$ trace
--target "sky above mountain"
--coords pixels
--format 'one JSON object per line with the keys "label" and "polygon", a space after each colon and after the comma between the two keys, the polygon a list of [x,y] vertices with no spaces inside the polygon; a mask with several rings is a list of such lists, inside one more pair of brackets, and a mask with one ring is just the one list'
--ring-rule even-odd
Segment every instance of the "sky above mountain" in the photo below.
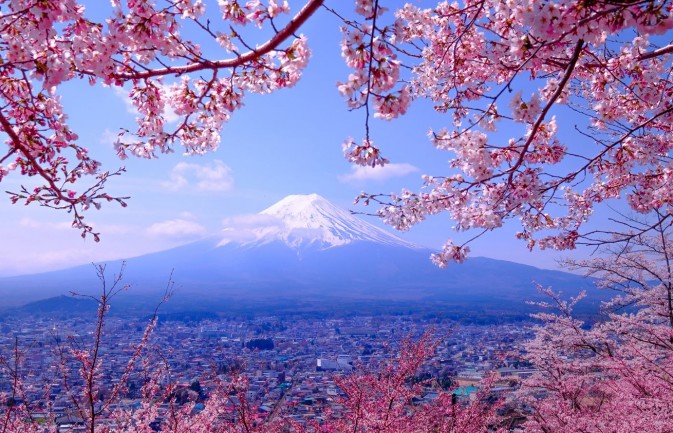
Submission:
{"label": "sky above mountain", "polygon": [[[343,208],[373,214],[376,208],[353,205],[353,199],[361,192],[398,192],[404,187],[420,189],[422,174],[447,174],[449,155],[433,148],[426,135],[429,128],[438,129],[451,123],[450,116],[435,113],[429,104],[414,104],[406,116],[393,122],[371,119],[371,132],[376,142],[382,145],[391,163],[383,168],[352,167],[342,156],[341,143],[350,136],[359,141],[364,134],[364,111],[349,111],[335,86],[350,73],[340,58],[339,20],[323,10],[301,30],[309,39],[313,56],[303,78],[296,87],[269,95],[247,95],[243,109],[235,113],[222,132],[220,151],[201,157],[185,157],[178,152],[153,160],[118,160],[112,145],[120,128],[133,128],[134,112],[124,90],[89,86],[85,83],[70,83],[61,89],[62,99],[73,128],[94,157],[103,162],[103,169],[112,171],[124,165],[128,173],[111,181],[108,190],[112,195],[131,196],[126,209],[112,204],[88,212],[86,218],[101,234],[101,242],[80,238],[79,231],[70,228],[71,215],[35,206],[11,205],[7,196],[0,198],[1,225],[0,276],[12,275],[57,269],[90,262],[129,257],[173,247],[209,236],[239,232],[263,209],[291,194],[317,193]],[[553,252],[528,253],[524,243],[515,240],[516,225],[511,225],[477,240],[472,247],[473,255],[510,260],[548,268],[557,268],[555,260],[564,255]],[[474,235],[452,232],[453,221],[439,214],[406,233],[394,233],[408,242],[437,249],[450,237],[460,242]],[[14,175],[3,179],[2,190],[18,190],[22,184],[31,187],[31,180]],[[367,222],[392,232],[374,217],[364,216]],[[175,116],[167,113],[168,120],[176,121]],[[93,7],[91,15],[101,14]]]}

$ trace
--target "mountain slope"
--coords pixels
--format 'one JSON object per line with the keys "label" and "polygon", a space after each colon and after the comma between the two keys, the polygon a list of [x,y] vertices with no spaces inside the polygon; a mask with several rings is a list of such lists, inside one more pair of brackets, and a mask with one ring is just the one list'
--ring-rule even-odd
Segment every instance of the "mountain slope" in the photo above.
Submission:
{"label": "mountain slope", "polygon": [[[295,306],[305,302],[320,302],[333,305],[350,300],[361,302],[416,302],[463,305],[487,304],[505,308],[523,308],[525,300],[539,298],[534,282],[573,294],[582,289],[592,288],[593,282],[573,274],[543,270],[520,264],[483,258],[472,258],[462,265],[451,265],[445,270],[438,269],[428,261],[431,251],[411,244],[339,209],[320,196],[288,196],[259,214],[259,224],[245,226],[245,233],[234,228],[224,232],[224,239],[217,237],[127,260],[126,280],[135,286],[126,297],[134,302],[143,297],[158,301],[172,271],[177,290],[175,298],[169,303],[175,308],[222,308],[236,304],[282,302]],[[45,274],[0,279],[0,300],[6,304],[39,299],[73,291],[96,294],[100,286],[90,265]],[[118,272],[121,262],[107,263],[110,272]]]}
{"label": "mountain slope", "polygon": [[[258,246],[276,241],[280,241],[289,247],[296,250],[309,246],[321,249],[344,246],[359,241],[367,241],[387,245],[414,248],[418,247],[371,224],[358,218],[339,208],[317,194],[307,195],[290,195],[259,213],[260,217],[267,217],[262,225],[248,228],[251,239],[237,242],[241,245],[248,246]],[[225,229],[225,238],[219,245],[225,245],[233,241],[226,237],[227,229]]]}

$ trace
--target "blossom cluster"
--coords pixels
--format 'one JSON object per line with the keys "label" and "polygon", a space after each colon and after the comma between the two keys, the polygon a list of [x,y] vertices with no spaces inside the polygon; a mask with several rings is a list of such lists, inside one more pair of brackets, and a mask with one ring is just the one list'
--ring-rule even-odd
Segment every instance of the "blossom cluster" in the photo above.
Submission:
{"label": "blossom cluster", "polygon": [[[422,6],[410,3],[390,12],[380,0],[355,0],[354,18],[334,12],[343,19],[341,53],[350,73],[337,86],[349,109],[365,109],[365,133],[360,145],[347,139],[343,152],[350,162],[373,166],[387,163],[381,148],[374,146],[369,117],[390,121],[406,114],[411,104],[423,101],[449,116],[446,129],[431,133],[432,144],[448,153],[449,171],[436,175],[408,200],[370,196],[383,204],[381,215],[401,228],[424,220],[424,215],[447,212],[458,230],[488,231],[502,226],[508,218],[522,221],[518,236],[530,247],[565,249],[584,241],[584,228],[598,203],[624,197],[635,212],[671,211],[671,152],[673,116],[672,45],[661,36],[673,29],[673,2],[666,0],[631,2],[590,1],[467,0]],[[58,94],[60,86],[75,79],[124,89],[139,114],[135,130],[121,130],[115,148],[120,157],[154,158],[179,146],[188,154],[202,154],[219,148],[222,127],[243,104],[247,94],[271,92],[293,86],[300,78],[311,54],[300,27],[323,5],[323,0],[307,0],[293,18],[286,0],[234,0],[112,1],[111,15],[94,22],[78,0],[41,1],[1,0],[0,126],[6,140],[6,152],[0,155],[0,180],[15,174],[37,178],[39,183],[12,194],[13,201],[67,209],[85,235],[93,232],[81,212],[110,201],[125,203],[125,197],[113,197],[104,192],[105,181],[123,171],[104,172],[71,130]],[[208,58],[201,47],[205,41],[222,48],[222,58]],[[215,23],[206,12],[212,5],[220,19]],[[247,40],[258,26],[261,43]],[[167,111],[180,117],[176,123],[166,121]]]}
{"label": "blossom cluster", "polygon": [[537,432],[554,431],[571,433],[597,430],[665,432],[670,430],[670,420],[673,413],[671,371],[673,364],[673,309],[670,300],[673,294],[671,281],[671,225],[667,218],[660,218],[653,223],[653,234],[638,235],[640,222],[630,221],[634,230],[617,237],[613,241],[627,244],[603,257],[566,263],[570,269],[582,271],[597,278],[601,289],[614,291],[615,297],[603,304],[603,320],[592,325],[579,319],[574,312],[583,295],[567,301],[548,288],[540,288],[549,300],[541,305],[546,308],[536,316],[541,322],[534,339],[527,343],[528,360],[537,368],[537,373],[524,382],[520,397],[532,409],[526,423],[526,431]]}
{"label": "blossom cluster", "polygon": [[[84,5],[75,0],[44,1],[4,0],[0,2],[0,50],[3,60],[0,66],[0,127],[6,139],[7,151],[0,158],[0,180],[14,172],[39,179],[37,187],[25,187],[10,196],[14,202],[33,203],[67,210],[74,215],[73,225],[98,240],[98,234],[84,221],[83,210],[115,200],[124,206],[126,198],[109,196],[103,189],[108,178],[124,171],[102,172],[100,163],[90,158],[86,147],[79,143],[77,134],[71,130],[59,97],[59,87],[68,81],[84,79],[90,83],[123,88],[138,113],[137,128],[120,132],[114,149],[122,159],[130,155],[153,159],[160,153],[173,152],[175,145],[181,145],[187,154],[200,154],[217,149],[220,143],[220,131],[233,112],[241,107],[246,93],[266,93],[294,85],[300,78],[310,56],[305,37],[293,35],[323,2],[312,0],[292,19],[287,18],[290,8],[286,1],[221,0],[209,6],[219,6],[222,22],[215,23],[205,16],[207,4],[204,0],[152,1],[111,1],[111,15],[101,22],[90,19]],[[224,48],[224,58],[208,59],[201,50],[201,43],[183,36],[181,31],[186,24],[202,30],[201,37],[212,40]],[[265,42],[246,52],[252,41],[246,41],[233,28],[249,24],[275,30]],[[172,111],[180,117],[176,125],[167,123],[165,113]]]}
{"label": "blossom cluster", "polygon": [[[396,228],[405,229],[424,220],[426,215],[444,212],[455,222],[455,230],[487,231],[500,227],[506,219],[519,219],[522,228],[516,235],[531,248],[570,249],[587,240],[585,227],[598,203],[624,197],[635,212],[673,212],[671,190],[667,185],[673,170],[670,157],[673,144],[673,83],[670,78],[673,61],[673,45],[661,45],[661,35],[673,29],[673,1],[626,2],[522,1],[487,0],[443,2],[427,9],[411,3],[388,15],[378,1],[357,1],[357,9],[365,21],[345,28],[341,54],[353,72],[339,88],[351,108],[369,104],[379,118],[390,119],[405,113],[412,102],[430,101],[438,112],[450,114],[452,126],[430,133],[431,144],[449,154],[449,173],[427,177],[420,192],[395,195],[365,194],[369,201],[381,204],[380,215]],[[433,260],[441,265],[464,258],[463,250],[450,242]],[[367,110],[367,141],[370,132]]]}

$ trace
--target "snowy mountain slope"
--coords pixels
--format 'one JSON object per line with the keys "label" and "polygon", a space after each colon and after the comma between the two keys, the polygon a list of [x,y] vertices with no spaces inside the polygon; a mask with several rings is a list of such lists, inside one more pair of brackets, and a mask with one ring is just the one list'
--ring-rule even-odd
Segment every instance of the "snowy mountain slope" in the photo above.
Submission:
{"label": "snowy mountain slope", "polygon": [[[244,303],[259,305],[283,301],[294,307],[307,300],[317,300],[332,306],[357,300],[373,304],[386,301],[444,303],[467,306],[495,305],[499,308],[523,308],[525,300],[540,299],[534,282],[575,295],[579,289],[590,289],[594,283],[576,275],[513,263],[482,258],[472,258],[462,265],[453,264],[445,270],[438,269],[428,260],[432,250],[416,246],[382,230],[336,207],[320,196],[312,194],[307,196],[289,196],[253,217],[247,225],[229,228],[222,237],[213,237],[164,251],[128,259],[125,275],[133,287],[128,296],[144,296],[152,303],[159,299],[171,273],[178,289],[170,307],[216,308]],[[0,279],[0,305],[16,305],[73,291],[94,295],[99,294],[100,286],[91,265],[49,273]],[[106,264],[111,272],[117,272],[121,266],[119,261]]]}
{"label": "snowy mountain slope", "polygon": [[259,213],[259,225],[254,225],[243,228],[248,234],[244,236],[235,232],[237,228],[225,228],[225,237],[219,245],[224,245],[234,242],[248,246],[257,246],[279,241],[296,250],[308,246],[324,249],[342,246],[361,241],[366,241],[384,245],[397,246],[421,250],[421,247],[408,242],[350,214],[317,194],[308,195],[290,195]]}

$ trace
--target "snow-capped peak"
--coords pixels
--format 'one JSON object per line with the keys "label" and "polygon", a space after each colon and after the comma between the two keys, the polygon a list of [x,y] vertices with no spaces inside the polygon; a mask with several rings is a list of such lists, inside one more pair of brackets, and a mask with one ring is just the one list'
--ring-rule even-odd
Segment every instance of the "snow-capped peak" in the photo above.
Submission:
{"label": "snow-capped peak", "polygon": [[[358,241],[367,241],[390,245],[394,245],[415,248],[419,247],[406,241],[352,215],[348,212],[337,207],[321,196],[316,194],[307,195],[289,195],[252,218],[258,220],[257,224],[245,228],[246,236],[238,236],[239,243],[248,244],[263,244],[275,241],[281,241],[293,248],[298,248],[302,246],[311,245],[324,249],[348,244]],[[220,244],[229,243],[232,239],[226,239]],[[230,232],[236,229],[230,228]]]}

